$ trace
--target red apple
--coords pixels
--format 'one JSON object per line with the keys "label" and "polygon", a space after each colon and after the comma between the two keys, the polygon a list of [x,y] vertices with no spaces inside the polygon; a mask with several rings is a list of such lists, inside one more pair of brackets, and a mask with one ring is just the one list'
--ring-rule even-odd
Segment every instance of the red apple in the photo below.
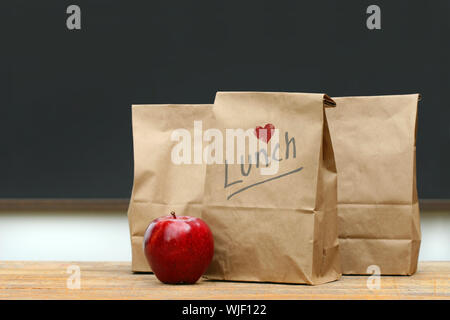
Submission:
{"label": "red apple", "polygon": [[174,284],[179,283],[193,284],[199,279],[206,270],[212,260],[214,249],[213,237],[210,229],[206,223],[199,218],[187,216],[177,216],[172,211],[170,216],[161,217],[152,221],[145,232],[144,241],[144,249],[145,255],[153,272],[161,282]]}

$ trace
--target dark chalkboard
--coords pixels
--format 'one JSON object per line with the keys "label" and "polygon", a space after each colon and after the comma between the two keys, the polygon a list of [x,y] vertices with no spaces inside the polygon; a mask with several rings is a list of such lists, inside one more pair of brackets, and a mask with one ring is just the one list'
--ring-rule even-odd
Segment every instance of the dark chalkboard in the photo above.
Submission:
{"label": "dark chalkboard", "polygon": [[[134,103],[212,103],[216,90],[245,90],[325,92],[332,96],[419,93],[424,97],[419,107],[417,154],[419,197],[424,198],[450,198],[450,0],[349,1],[207,0],[178,1],[164,0],[127,1],[113,0],[16,0],[2,2],[0,69],[0,137],[1,146],[0,169],[0,198],[122,198],[131,195],[133,167],[130,105]],[[366,27],[367,7],[375,3],[381,8],[381,29],[370,30]],[[81,8],[81,30],[68,30],[66,9],[73,3]]]}

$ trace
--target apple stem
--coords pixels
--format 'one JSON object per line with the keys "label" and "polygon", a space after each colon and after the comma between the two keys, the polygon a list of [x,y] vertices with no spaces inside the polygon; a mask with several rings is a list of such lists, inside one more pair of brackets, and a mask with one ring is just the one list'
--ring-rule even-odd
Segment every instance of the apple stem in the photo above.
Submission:
{"label": "apple stem", "polygon": [[172,212],[170,214],[174,217],[172,218],[176,219],[176,215],[174,211],[170,211]]}

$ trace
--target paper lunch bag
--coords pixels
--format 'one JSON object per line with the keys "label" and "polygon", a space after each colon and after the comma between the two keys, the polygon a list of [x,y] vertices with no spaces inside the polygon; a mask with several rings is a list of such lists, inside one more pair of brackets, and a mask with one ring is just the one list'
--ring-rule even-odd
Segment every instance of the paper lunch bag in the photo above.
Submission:
{"label": "paper lunch bag", "polygon": [[344,274],[371,274],[375,272],[394,275],[411,275],[416,271],[421,239],[419,209],[416,182],[416,142],[418,94],[402,95],[359,97],[345,97],[333,98],[337,104],[336,108],[326,110],[335,154],[338,177],[338,222],[342,266]]}
{"label": "paper lunch bag", "polygon": [[178,164],[171,161],[174,148],[179,142],[172,135],[178,131],[188,135],[190,139],[185,141],[190,145],[194,142],[194,121],[201,121],[206,125],[212,118],[212,105],[132,105],[133,142],[134,146],[134,181],[132,194],[128,211],[128,216],[132,249],[132,270],[136,272],[147,272],[151,271],[143,252],[143,239],[145,231],[150,222],[156,218],[169,214],[173,211],[180,215],[200,216],[201,212],[206,164],[193,162]]}
{"label": "paper lunch bag", "polygon": [[[210,227],[214,236],[215,248],[213,260],[205,275],[207,279],[291,283],[319,284],[339,279],[341,274],[340,266],[336,206],[336,168],[324,108],[326,106],[334,107],[334,102],[324,94],[250,92],[217,92],[213,110],[217,136],[215,141],[223,139],[223,153],[234,152],[234,161],[218,161],[207,165],[202,217]],[[257,153],[249,147],[245,151],[245,157],[239,149],[238,138],[231,138],[239,129],[246,132],[245,139],[247,145],[257,142]],[[228,154],[222,158],[227,159]]]}

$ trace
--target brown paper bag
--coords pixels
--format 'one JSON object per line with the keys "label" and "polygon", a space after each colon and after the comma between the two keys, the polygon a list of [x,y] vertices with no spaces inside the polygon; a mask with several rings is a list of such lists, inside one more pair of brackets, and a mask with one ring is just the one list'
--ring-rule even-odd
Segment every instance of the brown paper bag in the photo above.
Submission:
{"label": "brown paper bag", "polygon": [[411,275],[416,271],[421,238],[418,200],[416,184],[416,131],[418,94],[406,95],[332,98],[337,102],[337,108],[327,109],[326,113],[328,118],[336,160],[338,176],[338,217],[342,267],[344,274],[371,274],[376,271],[385,274]]}
{"label": "brown paper bag", "polygon": [[134,184],[128,212],[132,249],[132,271],[145,272],[151,271],[143,252],[143,237],[148,224],[155,218],[166,215],[173,211],[180,215],[200,216],[201,212],[206,163],[177,164],[171,161],[173,149],[179,142],[171,138],[176,130],[186,130],[193,139],[188,143],[193,143],[194,137],[194,121],[201,119],[205,125],[212,119],[212,105],[133,105],[132,110],[132,117],[134,152]]}
{"label": "brown paper bag", "polygon": [[[202,217],[209,225],[214,236],[215,250],[213,260],[205,275],[208,279],[317,284],[337,280],[341,275],[338,245],[336,205],[336,172],[333,152],[324,111],[324,103],[334,107],[334,102],[324,94],[228,92],[217,92],[214,108],[215,121],[218,132],[215,141],[223,139],[223,148],[217,147],[215,151],[222,150],[226,161],[209,164],[207,169]],[[239,129],[246,133],[244,139],[233,137],[233,131],[237,136]],[[257,143],[257,150],[249,148],[252,143]],[[245,143],[245,152],[241,149]]]}

